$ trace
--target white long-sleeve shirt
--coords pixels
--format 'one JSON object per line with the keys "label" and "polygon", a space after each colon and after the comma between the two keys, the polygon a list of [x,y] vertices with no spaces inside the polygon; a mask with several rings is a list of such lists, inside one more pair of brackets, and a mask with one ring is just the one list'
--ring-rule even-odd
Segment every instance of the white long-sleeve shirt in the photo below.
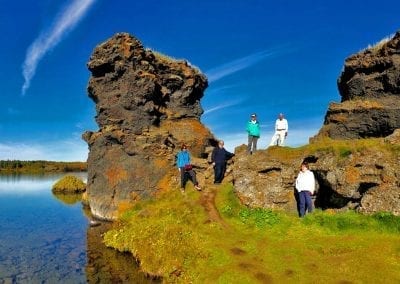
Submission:
{"label": "white long-sleeve shirt", "polygon": [[286,119],[284,117],[282,120],[278,118],[276,121],[275,125],[275,129],[276,131],[281,130],[289,131],[288,130],[288,123]]}
{"label": "white long-sleeve shirt", "polygon": [[296,179],[296,183],[295,186],[298,192],[305,191],[309,191],[313,194],[315,190],[315,180],[313,172],[309,171],[311,170],[308,170],[304,171],[300,171]]}

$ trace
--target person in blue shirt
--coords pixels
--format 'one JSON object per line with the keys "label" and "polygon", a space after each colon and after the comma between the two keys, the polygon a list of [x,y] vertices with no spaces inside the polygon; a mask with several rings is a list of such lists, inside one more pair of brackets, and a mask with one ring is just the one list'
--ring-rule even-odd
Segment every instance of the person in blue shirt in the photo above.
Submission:
{"label": "person in blue shirt", "polygon": [[224,147],[224,142],[225,141],[221,140],[218,142],[218,146],[214,148],[212,154],[211,158],[212,164],[214,167],[214,184],[220,184],[222,181],[224,177],[226,169],[226,161],[230,159],[230,158],[234,156],[234,154],[227,151]]}
{"label": "person in blue shirt", "polygon": [[186,183],[187,183],[188,179],[189,179],[193,182],[194,186],[197,190],[201,190],[201,188],[198,184],[195,171],[192,169],[191,158],[190,154],[187,149],[187,145],[183,144],[181,148],[181,151],[178,152],[177,157],[176,163],[180,173],[181,181],[181,191],[184,192]]}
{"label": "person in blue shirt", "polygon": [[250,154],[254,153],[257,149],[257,142],[260,136],[260,126],[259,122],[255,113],[253,113],[250,119],[247,124],[246,129],[246,130],[248,134],[248,145],[247,150],[248,154]]}

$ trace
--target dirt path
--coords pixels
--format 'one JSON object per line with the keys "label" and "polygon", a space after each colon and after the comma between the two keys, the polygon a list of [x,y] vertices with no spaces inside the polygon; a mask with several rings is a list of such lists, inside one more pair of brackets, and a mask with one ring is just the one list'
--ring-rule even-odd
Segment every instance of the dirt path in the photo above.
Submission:
{"label": "dirt path", "polygon": [[223,220],[218,211],[215,204],[215,198],[218,187],[214,185],[207,185],[207,188],[203,191],[201,196],[200,199],[200,203],[205,209],[208,214],[210,223],[211,222],[217,222],[221,224],[225,229],[229,228],[229,225]]}

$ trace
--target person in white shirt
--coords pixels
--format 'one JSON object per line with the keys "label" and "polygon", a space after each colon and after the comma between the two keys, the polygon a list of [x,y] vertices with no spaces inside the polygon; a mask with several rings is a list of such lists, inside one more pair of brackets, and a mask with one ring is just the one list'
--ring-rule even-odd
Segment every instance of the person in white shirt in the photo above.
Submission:
{"label": "person in white shirt", "polygon": [[307,210],[310,214],[313,210],[313,206],[311,197],[314,193],[315,189],[315,180],[313,172],[309,170],[309,166],[307,162],[303,162],[301,165],[301,169],[296,179],[295,186],[298,193],[298,199],[299,205],[298,203],[299,216],[303,218]]}
{"label": "person in white shirt", "polygon": [[273,145],[283,146],[284,144],[285,138],[287,137],[288,133],[288,123],[283,114],[281,113],[280,113],[275,123],[275,132],[271,140],[271,142],[269,146],[275,146]]}

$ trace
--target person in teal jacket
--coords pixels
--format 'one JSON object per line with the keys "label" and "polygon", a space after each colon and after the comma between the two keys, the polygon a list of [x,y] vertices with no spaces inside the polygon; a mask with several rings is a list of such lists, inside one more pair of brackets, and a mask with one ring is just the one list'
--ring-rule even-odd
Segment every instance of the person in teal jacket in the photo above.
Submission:
{"label": "person in teal jacket", "polygon": [[250,120],[248,121],[246,129],[248,134],[248,143],[247,152],[250,154],[254,153],[257,149],[257,142],[260,136],[260,126],[256,114],[252,113]]}
{"label": "person in teal jacket", "polygon": [[180,172],[181,182],[181,191],[184,192],[186,183],[189,179],[193,182],[194,186],[197,190],[201,190],[201,188],[198,183],[196,178],[196,174],[194,170],[192,169],[190,153],[188,152],[187,147],[184,143],[181,148],[181,151],[179,151],[176,157],[177,158],[176,163],[177,166]]}

